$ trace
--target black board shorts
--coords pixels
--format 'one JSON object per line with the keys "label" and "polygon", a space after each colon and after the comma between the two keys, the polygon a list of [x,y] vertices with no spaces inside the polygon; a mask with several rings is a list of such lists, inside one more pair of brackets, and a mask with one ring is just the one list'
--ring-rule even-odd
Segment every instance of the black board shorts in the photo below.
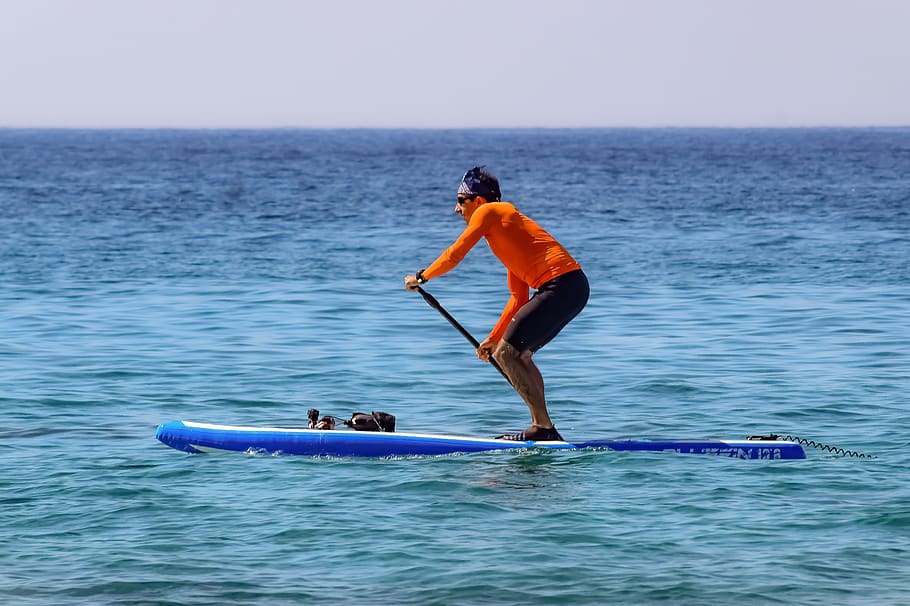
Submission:
{"label": "black board shorts", "polygon": [[525,305],[521,307],[511,321],[502,338],[520,352],[529,350],[535,352],[551,341],[585,306],[589,297],[589,283],[583,271],[578,269],[559,276],[543,284]]}

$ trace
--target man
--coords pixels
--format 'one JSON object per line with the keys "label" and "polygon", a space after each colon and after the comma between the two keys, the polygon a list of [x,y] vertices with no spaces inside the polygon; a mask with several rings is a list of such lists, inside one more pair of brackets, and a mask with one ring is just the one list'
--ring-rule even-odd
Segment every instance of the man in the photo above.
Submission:
{"label": "man", "polygon": [[[482,237],[486,239],[493,253],[507,268],[510,297],[496,325],[476,351],[481,360],[495,359],[529,408],[532,425],[524,431],[499,437],[514,440],[562,440],[549,415],[545,399],[543,377],[532,359],[533,354],[555,337],[585,307],[589,294],[588,281],[580,266],[562,246],[535,222],[521,213],[510,203],[502,202],[498,179],[481,165],[466,172],[459,188],[455,212],[462,216],[467,225],[461,236],[429,266],[404,278],[407,290],[416,290],[418,286],[453,269]],[[529,299],[529,286],[537,290]]]}

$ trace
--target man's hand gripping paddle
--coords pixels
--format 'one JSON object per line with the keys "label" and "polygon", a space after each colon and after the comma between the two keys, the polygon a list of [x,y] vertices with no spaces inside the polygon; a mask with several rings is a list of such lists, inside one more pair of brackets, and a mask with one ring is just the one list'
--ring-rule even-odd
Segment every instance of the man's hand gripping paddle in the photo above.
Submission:
{"label": "man's hand gripping paddle", "polygon": [[[454,327],[474,346],[475,350],[479,347],[480,343],[456,320],[444,309],[437,299],[427,292],[421,287],[417,285],[416,289],[428,304],[435,309]],[[511,385],[511,381],[492,356],[488,360],[493,366]]]}

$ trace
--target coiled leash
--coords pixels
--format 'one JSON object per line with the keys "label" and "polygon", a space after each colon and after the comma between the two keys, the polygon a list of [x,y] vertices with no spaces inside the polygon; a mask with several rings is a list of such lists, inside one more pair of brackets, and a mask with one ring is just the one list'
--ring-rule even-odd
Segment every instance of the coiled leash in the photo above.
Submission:
{"label": "coiled leash", "polygon": [[849,450],[817,442],[813,440],[801,438],[796,436],[788,435],[769,434],[765,436],[755,435],[757,436],[748,436],[746,440],[766,440],[771,441],[782,440],[795,442],[805,446],[827,451],[840,456],[845,457],[867,458],[871,459],[878,458],[873,455],[863,453],[853,450]]}

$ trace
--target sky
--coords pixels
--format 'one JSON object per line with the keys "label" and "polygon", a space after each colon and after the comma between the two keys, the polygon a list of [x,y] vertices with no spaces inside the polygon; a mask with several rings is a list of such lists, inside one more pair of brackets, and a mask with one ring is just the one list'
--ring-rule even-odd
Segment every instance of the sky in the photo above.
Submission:
{"label": "sky", "polygon": [[910,126],[910,0],[71,0],[0,0],[0,127],[208,128],[313,127],[317,128],[712,127]]}

